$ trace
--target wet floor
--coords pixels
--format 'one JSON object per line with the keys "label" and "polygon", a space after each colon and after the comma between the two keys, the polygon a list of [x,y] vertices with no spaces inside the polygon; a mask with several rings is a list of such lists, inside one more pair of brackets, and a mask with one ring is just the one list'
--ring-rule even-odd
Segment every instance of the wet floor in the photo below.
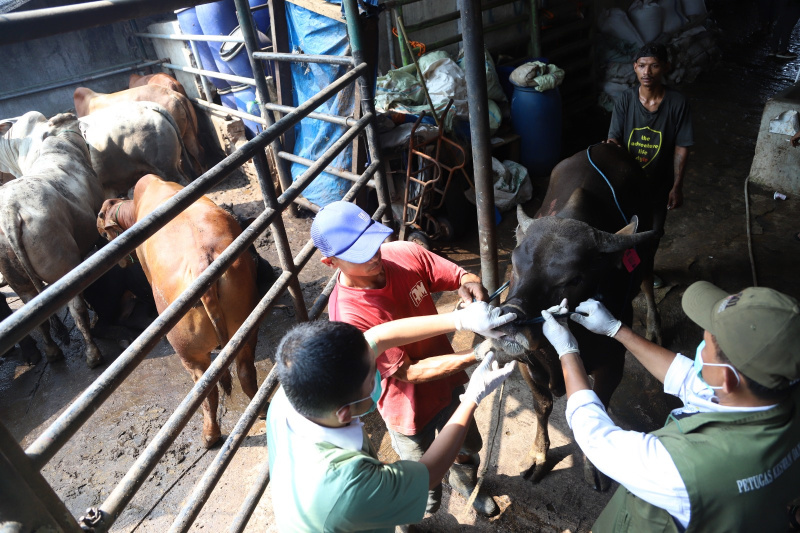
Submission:
{"label": "wet floor", "polygon": [[[746,231],[744,183],[749,171],[765,100],[793,83],[800,69],[800,60],[782,61],[767,57],[762,35],[752,33],[756,9],[746,1],[708,1],[718,29],[722,60],[693,83],[679,86],[693,106],[695,143],[690,152],[684,206],[670,214],[655,266],[666,284],[658,293],[665,347],[692,354],[700,338],[700,329],[686,320],[680,308],[680,296],[690,283],[704,278],[731,292],[754,284]],[[530,393],[517,373],[507,383],[503,396],[496,394],[481,406],[477,417],[486,444],[481,459],[489,464],[484,486],[501,501],[504,512],[491,521],[465,509],[465,500],[445,489],[442,510],[421,524],[424,531],[587,531],[613,492],[597,493],[584,482],[579,454],[564,420],[564,399],[556,400],[550,426],[552,471],[537,485],[520,476],[518,460],[526,455],[535,427]],[[76,517],[104,500],[189,390],[192,381],[164,340],[61,452],[43,469],[43,474]],[[26,447],[103,369],[88,371],[80,356],[81,340],[75,331],[65,362],[30,367],[10,358],[0,361],[0,419]],[[113,531],[165,532],[217,450],[205,451],[199,445],[201,418],[197,413],[114,526]],[[758,282],[800,298],[800,279],[797,275],[800,244],[793,236],[800,231],[800,199],[773,200],[773,190],[749,186],[754,265]],[[265,457],[263,422],[257,422],[192,529],[219,531],[234,517]],[[662,425],[669,404],[652,378],[629,356],[624,380],[611,402],[610,414],[623,426],[648,431]],[[257,355],[259,382],[268,374],[276,341],[295,320],[286,309],[278,309],[261,325]],[[258,189],[252,177],[238,176],[214,194],[216,201],[234,203],[241,214],[258,210]],[[473,235],[437,249],[472,272],[480,272],[477,239]],[[247,402],[235,379],[232,397],[223,399],[220,415],[223,434],[230,432]],[[573,137],[573,151],[605,137],[608,117],[596,114]],[[301,277],[308,304],[326,283],[329,271],[314,258]],[[498,227],[500,270],[507,271],[513,246],[514,214],[508,214]],[[275,531],[270,500],[263,497],[246,531]],[[379,416],[368,419],[371,437],[386,461],[394,458]],[[309,219],[287,221],[293,252],[297,253],[308,237]],[[465,348],[473,342],[472,334],[460,333],[454,339],[455,348]],[[110,360],[122,349],[113,341],[99,343]],[[443,295],[438,299],[439,310],[450,310],[456,301],[453,295]],[[278,263],[268,237],[259,243],[274,265]],[[795,33],[794,51],[800,51],[800,33]],[[642,328],[638,313],[636,327]]]}

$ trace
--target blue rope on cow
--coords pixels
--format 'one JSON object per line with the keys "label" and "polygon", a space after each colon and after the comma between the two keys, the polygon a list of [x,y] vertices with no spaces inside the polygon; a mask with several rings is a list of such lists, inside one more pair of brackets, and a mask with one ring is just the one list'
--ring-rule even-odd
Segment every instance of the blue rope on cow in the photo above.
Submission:
{"label": "blue rope on cow", "polygon": [[608,185],[610,189],[615,203],[626,225],[629,223],[628,219],[621,208],[616,196],[614,188],[606,176],[593,161],[590,152],[592,146],[587,147],[587,157],[590,163],[599,174],[601,175]]}

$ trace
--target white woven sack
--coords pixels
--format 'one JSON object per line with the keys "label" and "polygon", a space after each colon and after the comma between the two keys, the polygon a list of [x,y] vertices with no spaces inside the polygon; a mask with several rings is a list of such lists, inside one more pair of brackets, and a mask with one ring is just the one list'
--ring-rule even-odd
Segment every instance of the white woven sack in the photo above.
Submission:
{"label": "white woven sack", "polygon": [[632,43],[640,47],[644,45],[644,42],[626,14],[622,9],[616,8],[612,8],[604,12],[599,19],[598,26],[601,32],[626,42]]}
{"label": "white woven sack", "polygon": [[673,33],[679,31],[687,21],[683,14],[680,0],[660,0],[659,3],[663,12],[663,31],[666,33]]}
{"label": "white woven sack", "polygon": [[630,6],[628,12],[629,17],[632,23],[644,42],[648,43],[654,40],[662,33],[663,23],[663,14],[661,6],[656,3],[644,2],[641,0],[636,0]]}

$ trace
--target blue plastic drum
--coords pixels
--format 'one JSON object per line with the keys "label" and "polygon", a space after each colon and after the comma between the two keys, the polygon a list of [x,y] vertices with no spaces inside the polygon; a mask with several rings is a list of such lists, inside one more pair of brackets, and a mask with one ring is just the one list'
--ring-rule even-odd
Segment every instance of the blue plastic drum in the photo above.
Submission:
{"label": "blue plastic drum", "polygon": [[[198,21],[196,12],[194,7],[175,10],[182,33],[189,35],[202,35],[203,31]],[[196,48],[200,57],[196,59],[199,68],[206,70],[217,72],[217,67],[208,42],[204,41],[195,41]],[[209,77],[210,82],[220,91],[229,87],[229,83],[224,80]]]}
{"label": "blue plastic drum", "polygon": [[521,137],[520,144],[521,162],[528,170],[532,179],[537,177],[548,176],[554,167],[561,159],[562,116],[561,97],[557,88],[541,92],[531,87],[514,86],[514,91],[511,103],[511,111],[514,131]]}
{"label": "blue plastic drum", "polygon": [[[241,111],[252,115],[259,116],[260,112],[256,97],[255,87],[247,85],[239,85],[231,87],[233,97],[235,101],[235,107]],[[251,139],[256,135],[262,131],[263,127],[259,124],[249,120],[242,119],[244,123],[247,138]]]}
{"label": "blue plastic drum", "polygon": [[[195,6],[198,21],[205,35],[229,35],[238,25],[234,0],[221,0],[221,1]],[[235,74],[228,63],[222,60],[220,56],[220,48],[225,43],[217,42],[207,42],[219,72],[227,74]],[[248,77],[252,77],[251,73]]]}
{"label": "blue plastic drum", "polygon": [[[244,43],[226,42],[220,47],[220,57],[236,75],[251,78],[253,77],[252,69],[249,60]],[[260,47],[264,48],[270,45],[271,43],[267,36],[258,30],[257,35]],[[272,62],[263,62],[266,76],[271,76],[273,71],[272,68]],[[231,37],[242,38],[242,33],[238,25],[230,34]]]}
{"label": "blue plastic drum", "polygon": [[269,37],[271,35],[270,26],[270,18],[268,4],[268,0],[248,0],[251,9],[260,6],[265,6],[264,8],[255,10],[252,11],[252,15],[256,24],[257,29]]}

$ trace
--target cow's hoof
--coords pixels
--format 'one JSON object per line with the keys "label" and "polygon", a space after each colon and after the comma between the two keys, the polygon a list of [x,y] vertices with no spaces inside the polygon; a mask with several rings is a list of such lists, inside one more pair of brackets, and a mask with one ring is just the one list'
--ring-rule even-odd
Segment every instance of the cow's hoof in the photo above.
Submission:
{"label": "cow's hoof", "polygon": [[45,346],[45,355],[48,362],[55,362],[60,360],[64,358],[63,351],[58,346],[54,344],[55,345]]}
{"label": "cow's hoof", "polygon": [[103,358],[101,353],[99,349],[95,346],[89,346],[86,351],[86,361],[88,368],[92,369],[97,367],[103,363]]}
{"label": "cow's hoof", "polygon": [[540,481],[548,471],[546,463],[546,454],[530,451],[524,460],[520,462],[519,469],[521,474],[524,478],[536,483]]}
{"label": "cow's hoof", "polygon": [[41,359],[41,353],[37,347],[35,342],[31,339],[24,339],[20,344],[20,348],[22,357],[25,362],[30,365],[34,365],[38,364]]}
{"label": "cow's hoof", "polygon": [[585,459],[584,466],[584,479],[595,491],[604,492],[608,490],[611,486],[611,479],[607,476],[595,468],[593,464],[587,459]]}
{"label": "cow's hoof", "polygon": [[202,444],[204,448],[209,449],[215,446],[221,439],[221,434],[218,432],[211,434],[202,434]]}

